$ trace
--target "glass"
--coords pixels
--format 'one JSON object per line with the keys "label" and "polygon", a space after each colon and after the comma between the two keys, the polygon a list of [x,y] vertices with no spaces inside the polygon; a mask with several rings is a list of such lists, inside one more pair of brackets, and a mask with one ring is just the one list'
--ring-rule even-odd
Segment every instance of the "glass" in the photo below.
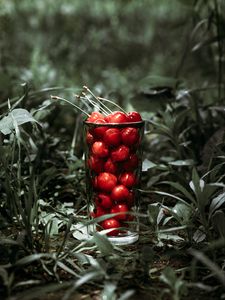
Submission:
{"label": "glass", "polygon": [[138,215],[140,200],[138,189],[140,185],[142,164],[142,143],[144,128],[144,121],[128,123],[118,123],[97,124],[84,121],[85,162],[88,216],[91,219],[97,218],[94,225],[89,226],[88,231],[90,235],[95,231],[101,232],[102,234],[106,234],[111,241],[116,244],[131,244],[138,240],[139,236],[139,224]]}

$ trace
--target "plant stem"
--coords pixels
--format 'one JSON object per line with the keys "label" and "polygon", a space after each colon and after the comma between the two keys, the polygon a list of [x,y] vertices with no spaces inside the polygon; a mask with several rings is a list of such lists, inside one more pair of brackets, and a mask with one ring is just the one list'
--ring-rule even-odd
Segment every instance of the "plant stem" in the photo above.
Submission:
{"label": "plant stem", "polygon": [[78,106],[66,99],[58,96],[55,96],[51,95],[51,99],[56,100],[61,100],[73,106],[83,113],[87,116],[90,117],[90,115],[85,111]]}
{"label": "plant stem", "polygon": [[72,138],[71,149],[70,154],[73,155],[74,155],[74,152],[76,144],[78,133],[79,127],[80,117],[78,117],[76,121],[76,125],[74,129],[73,140]]}

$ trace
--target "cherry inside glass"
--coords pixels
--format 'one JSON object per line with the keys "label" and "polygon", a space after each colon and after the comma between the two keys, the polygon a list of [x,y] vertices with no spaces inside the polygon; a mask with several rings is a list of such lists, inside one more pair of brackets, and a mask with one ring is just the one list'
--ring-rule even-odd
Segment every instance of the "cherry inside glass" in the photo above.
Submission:
{"label": "cherry inside glass", "polygon": [[137,213],[138,215],[140,196],[137,189],[140,187],[142,162],[142,143],[144,128],[144,121],[139,122],[119,123],[110,123],[98,124],[84,121],[85,164],[88,207],[88,215],[90,219],[96,219],[95,226],[90,229],[89,234],[93,231],[97,231],[107,235],[112,242],[116,244],[129,244],[138,240],[138,236],[139,227]]}

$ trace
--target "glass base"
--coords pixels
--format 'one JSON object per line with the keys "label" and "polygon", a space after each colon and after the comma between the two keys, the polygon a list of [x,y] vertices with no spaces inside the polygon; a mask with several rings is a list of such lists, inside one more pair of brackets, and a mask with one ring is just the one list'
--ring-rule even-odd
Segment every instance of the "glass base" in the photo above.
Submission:
{"label": "glass base", "polygon": [[[116,245],[127,245],[132,244],[138,241],[139,239],[139,234],[136,232],[134,232],[129,230],[125,233],[120,235],[114,236],[108,236],[109,241],[113,244]],[[89,229],[88,231],[87,229],[86,235],[84,240],[91,240],[93,237],[93,232],[96,232],[94,228]],[[100,231],[97,233],[104,235],[106,235],[106,232],[102,231]]]}
{"label": "glass base", "polygon": [[110,242],[116,245],[126,245],[134,243],[139,240],[139,234],[135,232],[132,232],[128,231],[126,235],[121,236],[109,237],[107,238],[111,241]]}

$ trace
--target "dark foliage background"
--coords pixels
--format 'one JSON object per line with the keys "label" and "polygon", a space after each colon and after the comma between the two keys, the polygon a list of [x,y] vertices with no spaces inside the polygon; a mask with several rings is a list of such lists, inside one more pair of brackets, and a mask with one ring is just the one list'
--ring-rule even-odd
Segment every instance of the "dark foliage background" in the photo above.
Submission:
{"label": "dark foliage background", "polygon": [[[129,98],[129,92],[134,91],[157,84],[169,84],[171,80],[179,81],[193,88],[208,84],[211,80],[215,81],[218,71],[215,52],[217,51],[216,26],[212,19],[215,12],[213,1],[209,1],[207,5],[202,1],[153,1],[103,1],[95,0],[90,3],[90,1],[26,1],[1,1],[1,13],[0,17],[1,31],[1,90],[2,100],[17,94],[20,82],[28,82],[33,89],[38,89],[51,86],[78,87],[85,83],[92,87],[97,86],[107,92],[116,92]],[[201,46],[210,42],[214,42],[211,47]]]}

